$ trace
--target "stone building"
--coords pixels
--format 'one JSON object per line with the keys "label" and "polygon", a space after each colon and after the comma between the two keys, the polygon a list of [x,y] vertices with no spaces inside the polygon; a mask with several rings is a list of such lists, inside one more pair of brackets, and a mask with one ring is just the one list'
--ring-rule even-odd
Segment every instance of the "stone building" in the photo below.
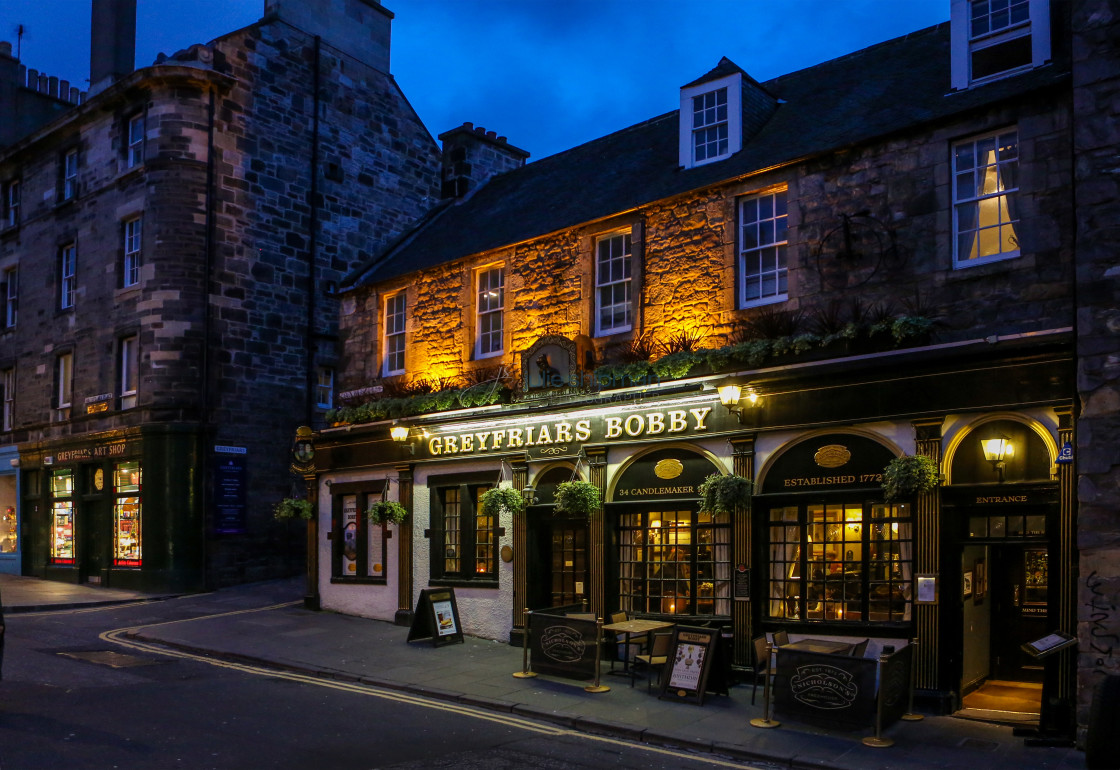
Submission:
{"label": "stone building", "polygon": [[78,94],[12,59],[10,46],[0,47],[0,113],[20,115],[20,130],[0,143],[0,181],[4,196],[0,250],[6,312],[0,342],[4,403],[0,440],[11,476],[0,478],[0,496],[13,537],[0,569],[55,579],[159,590],[197,589],[299,572],[304,561],[304,527],[273,520],[272,506],[304,487],[287,469],[295,426],[317,424],[332,403],[338,357],[336,285],[340,278],[394,240],[439,198],[439,150],[389,73],[390,12],[373,0],[266,0],[261,21],[133,70],[135,0],[94,0],[90,94]]}
{"label": "stone building", "polygon": [[[409,234],[350,275],[341,287],[342,388],[354,396],[315,437],[320,588],[324,607],[409,623],[421,588],[453,587],[467,633],[520,642],[529,610],[585,604],[600,618],[616,613],[725,627],[737,666],[751,663],[753,638],[782,631],[797,639],[868,640],[866,655],[909,647],[919,704],[981,717],[1018,708],[1045,732],[1065,736],[1085,722],[1091,682],[1114,667],[1116,448],[1116,259],[1107,236],[1116,226],[1115,143],[1115,28],[1106,15],[1059,0],[1020,0],[1007,5],[951,0],[949,22],[760,84],[728,59],[680,90],[681,109],[494,177],[468,163],[470,153],[502,151],[505,144],[466,129],[455,133],[466,167],[444,167],[444,200]],[[710,476],[749,478],[754,493],[728,511],[700,504],[699,485]],[[591,482],[603,501],[589,516],[563,512],[553,504],[558,483]],[[482,495],[497,485],[522,491],[525,505],[492,511]],[[362,512],[395,499],[410,513],[402,523],[377,523]],[[900,470],[926,480],[915,488],[887,489]],[[1017,706],[988,685],[1011,682]],[[509,149],[493,171],[522,158]],[[1080,654],[1064,646],[1066,636],[1080,636]]]}

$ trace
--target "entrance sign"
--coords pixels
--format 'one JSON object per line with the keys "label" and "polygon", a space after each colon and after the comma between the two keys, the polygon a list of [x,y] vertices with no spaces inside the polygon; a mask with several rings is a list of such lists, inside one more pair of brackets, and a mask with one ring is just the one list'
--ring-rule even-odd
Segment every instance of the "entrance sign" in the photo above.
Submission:
{"label": "entrance sign", "polygon": [[719,633],[717,629],[675,626],[664,670],[662,674],[659,698],[673,697],[694,700],[698,705],[702,705],[710,673],[717,657]]}
{"label": "entrance sign", "polygon": [[465,643],[453,588],[428,589],[421,590],[407,639],[410,642],[417,639],[431,638],[434,647],[454,643]]}

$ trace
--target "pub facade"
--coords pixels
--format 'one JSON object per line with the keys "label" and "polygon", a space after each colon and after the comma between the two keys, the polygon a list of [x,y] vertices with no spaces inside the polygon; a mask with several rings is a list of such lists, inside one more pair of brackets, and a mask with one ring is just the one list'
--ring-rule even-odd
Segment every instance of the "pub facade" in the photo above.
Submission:
{"label": "pub facade", "polygon": [[[463,143],[462,164],[443,167],[447,199],[409,236],[352,273],[342,287],[343,396],[349,399],[315,437],[314,589],[325,608],[407,623],[421,588],[454,586],[465,632],[519,644],[529,610],[584,604],[599,618],[617,612],[730,631],[735,665],[750,666],[752,639],[766,633],[868,640],[868,653],[912,643],[918,698],[941,712],[968,708],[967,698],[993,679],[1046,687],[1069,721],[1077,694],[1073,653],[1047,669],[1019,647],[1048,631],[1075,632],[1074,360],[1074,265],[1069,156],[1052,151],[1071,138],[1067,50],[1049,35],[1064,6],[1032,1],[1012,29],[991,18],[989,32],[1018,42],[1006,66],[981,54],[986,37],[961,17],[980,4],[953,3],[951,22],[761,84],[729,60],[680,89],[681,109],[549,158],[485,178],[471,177],[473,153],[511,151],[468,125],[440,138]],[[729,512],[704,511],[699,488],[712,475],[747,478],[754,493]],[[934,483],[888,496],[884,475],[898,458],[927,457]],[[594,484],[602,504],[587,516],[557,512],[554,490],[572,479]],[[402,523],[375,523],[364,513],[379,500],[399,501],[410,514]],[[490,512],[481,496],[496,486],[518,490],[523,506]]]}

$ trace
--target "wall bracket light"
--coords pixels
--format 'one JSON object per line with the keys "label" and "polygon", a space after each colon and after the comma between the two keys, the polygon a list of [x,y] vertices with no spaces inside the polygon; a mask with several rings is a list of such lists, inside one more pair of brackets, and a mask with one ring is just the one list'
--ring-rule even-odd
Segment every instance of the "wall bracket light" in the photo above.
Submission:
{"label": "wall bracket light", "polygon": [[722,381],[717,387],[717,390],[721,404],[727,409],[729,414],[736,414],[740,424],[744,424],[744,416],[747,408],[758,406],[759,396],[755,390],[749,386],[745,387],[732,379]]}
{"label": "wall bracket light", "polygon": [[1008,436],[1000,434],[991,438],[980,440],[985,460],[991,463],[993,470],[997,472],[999,483],[1003,483],[1006,460],[1013,456],[1013,447]]}

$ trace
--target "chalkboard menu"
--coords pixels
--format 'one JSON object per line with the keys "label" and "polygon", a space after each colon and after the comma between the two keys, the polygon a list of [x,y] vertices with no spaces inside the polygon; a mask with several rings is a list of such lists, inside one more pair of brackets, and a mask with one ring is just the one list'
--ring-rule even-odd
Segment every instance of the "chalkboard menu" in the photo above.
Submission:
{"label": "chalkboard menu", "polygon": [[419,639],[431,638],[433,646],[441,646],[453,643],[465,643],[453,588],[428,589],[421,591],[407,638],[409,642]]}
{"label": "chalkboard menu", "polygon": [[717,629],[675,626],[665,667],[662,672],[660,698],[670,698],[695,701],[699,706],[703,704],[708,678],[718,656],[718,643],[719,633]]}

